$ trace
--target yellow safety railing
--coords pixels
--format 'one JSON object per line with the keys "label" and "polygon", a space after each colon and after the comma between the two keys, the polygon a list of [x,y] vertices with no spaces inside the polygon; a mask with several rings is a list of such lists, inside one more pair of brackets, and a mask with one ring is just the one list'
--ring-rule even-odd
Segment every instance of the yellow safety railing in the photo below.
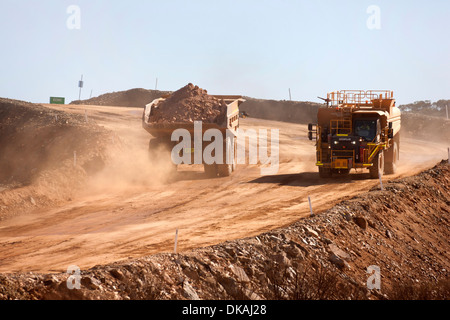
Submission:
{"label": "yellow safety railing", "polygon": [[371,104],[373,99],[393,99],[393,91],[387,90],[370,90],[366,91],[360,90],[341,90],[327,93],[327,98],[331,105],[350,104],[359,104],[357,105],[366,104]]}
{"label": "yellow safety railing", "polygon": [[351,120],[341,119],[332,119],[331,121],[330,119],[330,124],[331,132],[338,135],[344,134],[347,135],[351,133],[352,129],[352,125]]}

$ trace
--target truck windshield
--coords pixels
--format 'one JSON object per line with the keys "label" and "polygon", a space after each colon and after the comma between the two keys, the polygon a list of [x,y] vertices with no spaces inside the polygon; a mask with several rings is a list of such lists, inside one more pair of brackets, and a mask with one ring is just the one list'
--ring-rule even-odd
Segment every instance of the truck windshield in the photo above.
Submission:
{"label": "truck windshield", "polygon": [[354,127],[354,129],[355,135],[359,136],[363,138],[367,141],[373,141],[376,136],[377,132],[377,121],[375,120],[355,120]]}

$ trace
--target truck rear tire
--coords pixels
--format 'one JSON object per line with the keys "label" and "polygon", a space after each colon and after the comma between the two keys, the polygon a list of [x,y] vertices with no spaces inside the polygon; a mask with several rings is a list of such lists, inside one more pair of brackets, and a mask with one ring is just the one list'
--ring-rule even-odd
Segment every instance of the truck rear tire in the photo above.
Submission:
{"label": "truck rear tire", "polygon": [[217,164],[215,163],[214,163],[210,165],[206,164],[204,164],[204,171],[207,177],[209,178],[213,178],[217,177],[218,172],[217,168]]}
{"label": "truck rear tire", "polygon": [[394,142],[392,148],[386,157],[385,168],[385,173],[388,174],[395,174],[397,171],[398,150],[398,147],[396,142]]}
{"label": "truck rear tire", "polygon": [[370,174],[370,178],[375,179],[383,176],[384,172],[384,154],[383,150],[376,155],[373,162],[373,166],[369,168]]}
{"label": "truck rear tire", "polygon": [[227,177],[231,175],[233,171],[232,166],[232,164],[219,164],[221,165],[217,165],[217,169],[219,177]]}
{"label": "truck rear tire", "polygon": [[232,171],[234,172],[237,168],[237,140],[235,137],[233,140],[233,147],[234,151],[233,155],[234,159],[232,166]]}
{"label": "truck rear tire", "polygon": [[[217,164],[217,172],[220,178],[221,177],[227,177],[231,175],[235,168],[235,164],[237,159],[236,151],[237,147],[237,143],[236,138],[229,138],[227,137],[224,141],[223,147],[224,153],[224,160],[223,164]],[[234,156],[232,157],[227,157],[232,154]]]}

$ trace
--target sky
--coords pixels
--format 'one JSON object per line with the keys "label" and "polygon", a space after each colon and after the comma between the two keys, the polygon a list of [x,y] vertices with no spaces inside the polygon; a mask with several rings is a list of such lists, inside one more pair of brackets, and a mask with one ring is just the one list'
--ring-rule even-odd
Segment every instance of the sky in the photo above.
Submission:
{"label": "sky", "polygon": [[347,89],[368,89],[393,90],[399,105],[421,100],[450,99],[450,0],[415,1],[411,0],[371,1],[305,0],[104,0],[0,0],[0,97],[22,100],[38,103],[48,103],[51,96],[66,97],[66,103],[79,98],[78,82],[83,74],[84,85],[81,91],[81,100],[111,92],[139,88],[174,91],[192,82],[213,94],[241,95],[265,99],[288,100],[290,89],[292,100],[322,102],[317,96],[325,97],[328,91]]}

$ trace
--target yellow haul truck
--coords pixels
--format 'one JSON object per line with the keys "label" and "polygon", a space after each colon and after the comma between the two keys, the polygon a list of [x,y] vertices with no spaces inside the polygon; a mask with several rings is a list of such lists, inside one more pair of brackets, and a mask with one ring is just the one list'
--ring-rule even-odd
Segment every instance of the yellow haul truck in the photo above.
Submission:
{"label": "yellow haul truck", "polygon": [[316,159],[320,177],[330,177],[334,174],[348,174],[352,168],[359,169],[368,169],[371,178],[381,177],[384,173],[389,174],[395,173],[399,155],[400,145],[401,111],[396,107],[392,91],[382,90],[342,90],[328,93],[326,99],[321,97],[326,103],[326,107],[318,110],[317,124],[308,124],[308,136],[310,140],[316,139]]}

